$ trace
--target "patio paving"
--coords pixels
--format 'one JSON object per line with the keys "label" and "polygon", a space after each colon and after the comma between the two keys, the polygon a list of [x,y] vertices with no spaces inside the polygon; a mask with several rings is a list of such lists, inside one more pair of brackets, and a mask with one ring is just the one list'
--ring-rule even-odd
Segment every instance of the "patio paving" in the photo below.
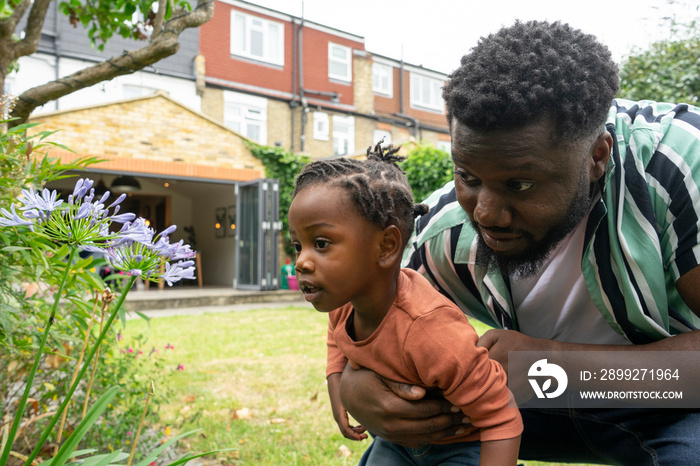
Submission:
{"label": "patio paving", "polygon": [[128,293],[125,304],[127,311],[137,311],[156,316],[163,315],[165,310],[171,315],[179,313],[189,314],[199,312],[212,312],[211,309],[222,308],[221,312],[232,309],[232,306],[243,309],[247,306],[260,308],[262,304],[284,307],[291,305],[310,306],[303,298],[301,293],[297,290],[252,291],[221,287],[209,287],[179,286],[181,287],[159,289],[153,288],[146,290],[133,290]]}

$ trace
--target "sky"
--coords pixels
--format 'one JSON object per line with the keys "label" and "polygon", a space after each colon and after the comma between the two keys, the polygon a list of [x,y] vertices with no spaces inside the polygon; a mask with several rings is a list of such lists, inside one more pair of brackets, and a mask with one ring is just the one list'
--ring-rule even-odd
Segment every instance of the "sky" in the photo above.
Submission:
{"label": "sky", "polygon": [[460,58],[478,42],[479,38],[511,24],[516,20],[560,20],[593,35],[610,48],[614,59],[619,63],[634,47],[645,48],[655,40],[667,38],[669,33],[660,26],[660,18],[671,11],[664,0],[388,0],[246,0],[253,3],[299,17],[303,15],[305,19],[364,37],[366,50],[378,54],[445,73],[449,73],[458,67]]}

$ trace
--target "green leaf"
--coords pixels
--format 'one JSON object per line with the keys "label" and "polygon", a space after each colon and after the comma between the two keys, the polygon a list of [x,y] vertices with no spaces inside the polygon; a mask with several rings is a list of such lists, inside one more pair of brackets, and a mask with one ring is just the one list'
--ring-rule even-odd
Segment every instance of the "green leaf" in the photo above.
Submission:
{"label": "green leaf", "polygon": [[72,266],[76,269],[83,269],[89,267],[92,262],[92,257],[87,257],[87,258],[76,261],[74,265]]}
{"label": "green leaf", "polygon": [[73,453],[72,457],[76,457],[84,455],[88,455],[93,453],[97,451],[96,449],[85,449],[81,450],[75,450]]}
{"label": "green leaf", "polygon": [[177,466],[181,464],[184,464],[194,459],[220,452],[233,451],[238,449],[230,448],[228,449],[221,449],[213,450],[195,455],[189,453],[185,455],[177,460],[165,466]]}
{"label": "green leaf", "polygon": [[27,250],[31,250],[32,249],[28,247],[12,246],[9,246],[2,248],[2,251],[8,252],[21,251]]}
{"label": "green leaf", "polygon": [[104,284],[100,278],[92,272],[88,271],[89,272],[84,272],[79,275],[80,280],[86,284],[90,288],[95,289],[100,291],[104,289]]}
{"label": "green leaf", "polygon": [[115,386],[106,391],[92,406],[76,429],[66,440],[52,461],[51,466],[63,466],[67,460],[71,458],[72,454],[82,438],[86,435],[88,431],[99,418],[106,409],[111,401],[117,394],[119,387]]}
{"label": "green leaf", "polygon": [[[71,459],[83,455],[90,454],[96,451],[95,449],[85,449],[83,450],[77,450],[72,453],[70,457]],[[53,461],[53,459],[49,460],[41,463],[36,466],[51,466]]]}
{"label": "green leaf", "polygon": [[143,459],[139,462],[132,466],[148,466],[152,462],[156,460],[160,454],[170,446],[180,439],[190,435],[203,429],[196,429],[176,436],[164,443],[156,449],[151,452]]}
{"label": "green leaf", "polygon": [[139,311],[133,311],[133,312],[146,321],[149,325],[150,327],[150,322],[151,318],[145,314]]}
{"label": "green leaf", "polygon": [[107,466],[123,460],[128,459],[129,455],[128,453],[125,453],[120,449],[112,453],[108,454],[104,454],[98,455],[83,459],[76,463],[76,466]]}

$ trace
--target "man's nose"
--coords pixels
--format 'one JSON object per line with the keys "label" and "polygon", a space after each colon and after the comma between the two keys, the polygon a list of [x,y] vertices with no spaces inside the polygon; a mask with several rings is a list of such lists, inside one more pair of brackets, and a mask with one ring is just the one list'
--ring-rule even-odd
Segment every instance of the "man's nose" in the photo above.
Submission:
{"label": "man's nose", "polygon": [[473,213],[473,220],[485,227],[500,227],[505,228],[510,227],[513,217],[510,205],[504,197],[490,190],[482,189],[478,195],[476,204]]}

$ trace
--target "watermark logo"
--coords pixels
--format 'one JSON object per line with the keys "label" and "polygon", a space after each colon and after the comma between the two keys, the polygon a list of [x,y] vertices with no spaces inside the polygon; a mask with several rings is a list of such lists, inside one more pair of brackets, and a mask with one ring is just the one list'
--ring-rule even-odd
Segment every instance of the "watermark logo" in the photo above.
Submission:
{"label": "watermark logo", "polygon": [[[528,373],[528,380],[538,398],[555,398],[561,395],[566,389],[568,382],[568,378],[565,371],[559,366],[555,364],[547,362],[547,359],[540,359],[530,366]],[[553,379],[556,380],[557,385],[555,390],[549,392]],[[541,386],[539,379],[543,379]]]}
{"label": "watermark logo", "polygon": [[616,351],[508,351],[508,387],[513,394],[513,398],[520,408],[683,408],[700,409],[700,365],[700,351],[645,351],[642,358],[638,350]]}

